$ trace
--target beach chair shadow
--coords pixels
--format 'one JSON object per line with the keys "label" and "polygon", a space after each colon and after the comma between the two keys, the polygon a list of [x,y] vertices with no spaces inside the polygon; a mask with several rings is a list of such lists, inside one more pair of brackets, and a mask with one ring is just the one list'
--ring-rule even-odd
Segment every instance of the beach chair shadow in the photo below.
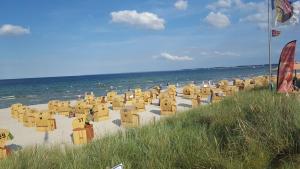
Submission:
{"label": "beach chair shadow", "polygon": [[150,103],[155,106],[159,106],[159,103]]}
{"label": "beach chair shadow", "polygon": [[181,96],[176,96],[182,99],[186,99],[183,95]]}
{"label": "beach chair shadow", "polygon": [[151,113],[158,115],[160,115],[160,110],[150,110]]}
{"label": "beach chair shadow", "polygon": [[23,149],[23,147],[19,145],[13,144],[9,144],[11,145],[6,146],[13,151],[17,151]]}
{"label": "beach chair shadow", "polygon": [[73,133],[71,133],[70,136],[73,144],[74,144]]}
{"label": "beach chair shadow", "polygon": [[203,100],[205,101],[201,101],[201,103],[206,104],[210,104],[211,103],[210,100]]}
{"label": "beach chair shadow", "polygon": [[121,120],[120,119],[116,119],[111,122],[113,123],[119,127],[121,126]]}
{"label": "beach chair shadow", "polygon": [[178,104],[178,106],[188,108],[192,108],[192,105],[187,104],[183,103],[179,103],[181,104]]}
{"label": "beach chair shadow", "polygon": [[44,143],[47,143],[49,139],[49,134],[46,130],[44,137]]}

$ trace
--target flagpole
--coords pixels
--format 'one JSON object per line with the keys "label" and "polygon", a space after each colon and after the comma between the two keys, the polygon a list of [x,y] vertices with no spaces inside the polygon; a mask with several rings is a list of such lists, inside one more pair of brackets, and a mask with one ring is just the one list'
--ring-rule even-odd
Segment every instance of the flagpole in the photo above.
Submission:
{"label": "flagpole", "polygon": [[269,68],[269,86],[272,91],[272,81],[271,83],[272,72],[271,57],[271,33],[270,18],[270,1],[272,0],[268,0],[268,52]]}

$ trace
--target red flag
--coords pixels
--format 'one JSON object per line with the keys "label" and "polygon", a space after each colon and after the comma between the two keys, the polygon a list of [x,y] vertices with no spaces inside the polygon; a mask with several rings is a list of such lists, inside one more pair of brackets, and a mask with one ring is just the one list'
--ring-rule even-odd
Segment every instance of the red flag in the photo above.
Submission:
{"label": "red flag", "polygon": [[276,30],[272,30],[272,37],[276,37],[280,35],[281,33],[281,31]]}
{"label": "red flag", "polygon": [[279,64],[278,64],[277,83],[277,91],[280,93],[284,93],[291,92],[293,88],[292,82],[293,78],[293,77],[295,58],[296,40],[290,42],[284,47],[280,56]]}

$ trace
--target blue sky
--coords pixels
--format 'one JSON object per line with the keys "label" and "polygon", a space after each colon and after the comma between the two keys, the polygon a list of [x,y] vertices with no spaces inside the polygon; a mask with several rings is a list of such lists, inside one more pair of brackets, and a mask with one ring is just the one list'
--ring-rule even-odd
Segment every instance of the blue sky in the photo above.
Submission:
{"label": "blue sky", "polygon": [[[43,0],[2,0],[0,8],[0,79],[54,76],[117,73],[147,71],[171,70],[193,68],[255,64],[266,64],[267,60],[266,1],[250,0],[145,0],[75,0],[69,1],[53,0],[49,1]],[[298,38],[300,31],[298,23],[280,28],[282,35],[273,39],[273,60],[275,64],[278,60],[280,52],[285,43]],[[297,1],[295,7],[299,13],[300,5]]]}

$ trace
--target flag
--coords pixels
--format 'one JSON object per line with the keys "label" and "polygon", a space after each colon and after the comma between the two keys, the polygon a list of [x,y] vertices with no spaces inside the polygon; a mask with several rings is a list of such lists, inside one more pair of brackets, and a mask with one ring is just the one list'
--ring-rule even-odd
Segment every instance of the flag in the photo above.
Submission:
{"label": "flag", "polygon": [[296,40],[290,42],[284,47],[280,56],[278,67],[277,78],[277,92],[282,93],[287,93],[292,91],[293,87],[292,80],[293,82],[293,77],[295,58]]}
{"label": "flag", "polygon": [[275,22],[283,23],[289,20],[293,15],[293,7],[289,1],[287,0],[272,0],[272,9],[275,10]]}
{"label": "flag", "polygon": [[280,35],[281,33],[282,32],[278,30],[274,30],[273,28],[272,33],[272,37],[276,37]]}

